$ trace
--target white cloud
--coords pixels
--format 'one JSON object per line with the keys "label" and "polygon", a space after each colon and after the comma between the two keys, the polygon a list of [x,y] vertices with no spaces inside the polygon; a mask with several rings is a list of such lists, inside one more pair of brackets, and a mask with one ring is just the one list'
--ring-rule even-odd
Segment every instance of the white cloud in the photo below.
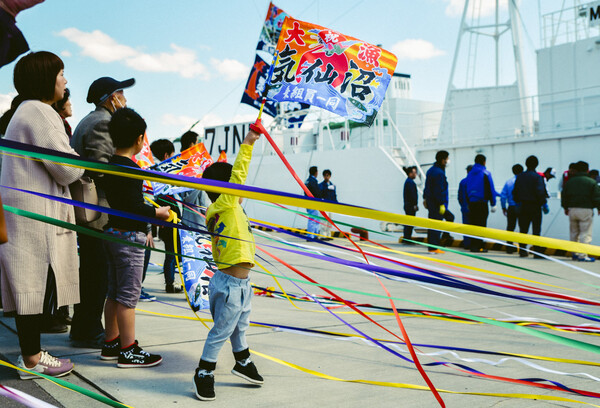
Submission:
{"label": "white cloud", "polygon": [[75,28],[67,28],[57,34],[63,37],[79,46],[82,54],[103,63],[120,62],[138,71],[155,72],[171,72],[176,73],[186,78],[199,77],[203,79],[208,79],[210,75],[206,67],[198,61],[195,51],[171,44],[171,52],[165,52],[150,54],[139,51],[129,46],[121,44],[108,35],[98,30],[90,32],[84,32]]}
{"label": "white cloud", "polygon": [[[480,0],[478,1],[471,1],[470,8],[468,15],[469,18],[475,14],[475,16],[485,17],[493,15],[495,11],[496,0]],[[463,10],[464,10],[465,0],[444,0],[447,5],[445,10],[445,14],[450,17],[457,17],[462,16]],[[499,3],[500,8],[507,9],[507,0],[500,0]]]}
{"label": "white cloud", "polygon": [[71,57],[72,55],[71,51],[65,50],[61,52],[61,56],[66,57]]}
{"label": "white cloud", "polygon": [[177,126],[181,130],[188,130],[198,119],[189,116],[183,115],[179,115],[171,114],[167,113],[162,116],[161,120],[161,124],[171,126]]}
{"label": "white cloud", "polygon": [[10,92],[12,93],[4,94],[0,94],[0,114],[3,113],[9,109],[10,109],[11,103],[13,99],[17,94],[16,92]]}
{"label": "white cloud", "polygon": [[249,76],[250,68],[238,61],[233,59],[227,59],[219,60],[215,58],[211,58],[210,63],[216,68],[217,72],[224,76],[224,79],[228,81],[244,80]]}
{"label": "white cloud", "polygon": [[81,47],[81,51],[82,55],[88,56],[101,62],[105,63],[123,60],[135,56],[139,53],[131,47],[120,44],[106,34],[98,30],[87,33],[75,28],[66,28],[57,34],[63,37]]}
{"label": "white cloud", "polygon": [[397,56],[399,60],[403,59],[414,60],[423,60],[432,58],[446,54],[443,50],[437,49],[431,42],[421,39],[408,39],[396,43],[391,47],[391,51]]}

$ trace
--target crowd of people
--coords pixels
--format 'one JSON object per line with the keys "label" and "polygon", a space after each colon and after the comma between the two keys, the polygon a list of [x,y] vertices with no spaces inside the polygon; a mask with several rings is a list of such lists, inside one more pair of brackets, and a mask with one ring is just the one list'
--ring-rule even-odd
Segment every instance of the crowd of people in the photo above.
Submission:
{"label": "crowd of people", "polygon": [[[101,360],[114,361],[119,368],[156,366],[162,362],[161,356],[147,352],[137,342],[135,332],[135,307],[140,300],[153,300],[141,287],[154,244],[151,223],[122,215],[100,213],[96,219],[83,221],[75,216],[74,207],[64,202],[29,194],[25,189],[63,199],[71,199],[70,186],[86,179],[95,183],[99,205],[138,216],[165,221],[177,218],[187,225],[195,227],[204,226],[212,233],[213,256],[219,270],[209,282],[210,310],[215,324],[209,333],[199,365],[194,375],[196,394],[202,401],[215,399],[213,371],[220,348],[229,338],[236,361],[232,373],[260,386],[263,381],[251,359],[245,333],[249,325],[251,290],[248,274],[254,263],[254,241],[247,216],[240,205],[241,200],[234,196],[213,194],[210,202],[205,192],[197,191],[157,199],[169,205],[151,206],[144,201],[142,181],[115,174],[88,171],[49,160],[32,160],[8,154],[2,161],[0,179],[2,197],[7,205],[71,224],[77,223],[105,235],[103,239],[11,213],[0,214],[0,274],[2,305],[5,315],[14,314],[21,353],[18,359],[19,375],[22,379],[36,378],[35,372],[57,377],[69,374],[74,366],[70,359],[57,358],[41,347],[41,336],[45,323],[57,317],[59,309],[74,305],[70,336],[72,347],[99,348]],[[135,79],[120,81],[105,76],[96,80],[88,88],[87,101],[96,108],[82,119],[72,133],[67,120],[72,114],[63,61],[53,53],[42,51],[26,54],[14,67],[14,84],[18,93],[9,109],[0,120],[0,131],[6,140],[124,167],[140,168],[132,159],[144,146],[146,123],[138,113],[127,107],[124,90],[134,85]],[[261,135],[251,130],[244,140],[234,164],[214,163],[205,170],[204,178],[237,183],[245,183],[254,143]],[[170,253],[164,262],[165,292],[176,293],[183,290],[174,283],[174,255]],[[154,142],[152,151],[159,162],[173,155],[174,147],[169,140]],[[168,251],[173,249],[173,228],[161,227],[161,236]],[[182,136],[182,151],[197,143],[198,134],[188,132]],[[198,210],[199,206],[206,206],[206,223]]]}
{"label": "crowd of people", "polygon": [[[491,172],[486,167],[486,157],[482,154],[476,154],[474,162],[466,167],[467,176],[460,181],[458,188],[458,200],[464,224],[486,227],[489,213],[496,211],[498,196],[507,222],[506,231],[514,231],[519,225],[519,232],[526,234],[531,230],[533,235],[540,236],[543,214],[549,214],[547,182],[556,176],[556,171],[550,167],[543,172],[536,172],[539,162],[537,157],[533,155],[526,158],[525,168],[520,164],[516,164],[512,167],[513,177],[506,181],[500,194],[496,190]],[[570,239],[575,242],[589,244],[592,239],[593,209],[597,209],[600,216],[600,191],[598,171],[589,169],[589,164],[583,161],[571,164],[560,180],[558,185],[561,192],[561,205],[569,219]],[[426,174],[423,196],[423,205],[428,211],[428,219],[454,221],[454,216],[448,209],[448,185],[445,170],[449,162],[449,152],[442,150],[436,153],[436,161]],[[404,186],[404,210],[406,214],[414,216],[418,208],[418,198],[416,182],[417,170],[415,166],[404,168],[407,176]],[[440,231],[431,229],[427,231],[428,252],[434,254],[442,254]],[[464,236],[463,247],[477,253],[486,252],[482,239],[476,236]],[[507,242],[506,249],[507,253],[519,252],[519,256],[526,257],[530,254],[525,244],[518,244],[518,248],[513,242]],[[577,253],[572,256],[573,260],[592,263],[595,259],[584,253]],[[412,237],[412,227],[404,226],[404,237],[410,245]],[[534,258],[542,258],[543,248],[534,245],[532,249]]]}

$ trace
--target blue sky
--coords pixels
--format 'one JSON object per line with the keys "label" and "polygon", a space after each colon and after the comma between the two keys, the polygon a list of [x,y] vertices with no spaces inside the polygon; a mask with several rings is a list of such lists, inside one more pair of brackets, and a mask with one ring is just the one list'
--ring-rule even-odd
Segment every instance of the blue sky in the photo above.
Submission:
{"label": "blue sky", "polygon": [[[70,121],[73,126],[94,107],[85,101],[90,82],[101,76],[111,76],[117,79],[136,78],[137,84],[125,93],[129,105],[147,119],[149,139],[176,138],[196,120],[202,119],[201,125],[211,125],[255,119],[257,113],[255,109],[239,103],[254,56],[256,43],[269,4],[268,0],[233,0],[229,1],[179,0],[169,2],[154,0],[83,0],[73,1],[47,0],[41,4],[18,15],[17,24],[26,36],[32,50],[47,50],[56,53],[63,59],[74,108],[74,116]],[[396,71],[412,75],[413,98],[443,102],[451,67],[464,0],[309,0],[303,1],[279,0],[274,3],[293,17],[317,24],[383,47],[395,53],[399,59]],[[525,39],[531,52],[528,57],[530,64],[534,62],[533,48],[539,47],[538,2],[525,0],[520,12],[526,25]],[[0,68],[0,110],[5,110],[13,95],[12,74],[14,64]],[[487,60],[480,65],[481,81],[491,81],[492,74]],[[562,0],[543,0],[544,11],[557,10]],[[484,19],[495,0],[483,0],[481,11]],[[510,81],[511,74],[506,74],[505,80]]]}

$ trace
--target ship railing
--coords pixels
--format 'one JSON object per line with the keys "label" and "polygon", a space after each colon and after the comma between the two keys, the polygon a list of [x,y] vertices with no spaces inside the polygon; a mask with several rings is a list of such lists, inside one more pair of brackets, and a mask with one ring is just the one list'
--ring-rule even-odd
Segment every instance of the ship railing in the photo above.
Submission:
{"label": "ship railing", "polygon": [[545,14],[541,16],[541,30],[542,43],[544,47],[549,47],[595,37],[600,35],[600,25],[592,26],[589,22],[590,18],[589,14],[592,10],[596,11],[599,6],[598,1],[587,3],[566,8],[560,10]]}

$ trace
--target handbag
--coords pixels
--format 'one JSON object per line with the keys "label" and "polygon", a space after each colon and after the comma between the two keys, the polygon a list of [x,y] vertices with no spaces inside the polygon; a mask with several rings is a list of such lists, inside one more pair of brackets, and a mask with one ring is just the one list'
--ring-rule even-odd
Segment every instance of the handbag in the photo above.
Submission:
{"label": "handbag", "polygon": [[[73,200],[80,201],[88,204],[99,205],[98,196],[96,186],[93,180],[89,176],[84,176],[72,183],[69,187]],[[100,218],[101,213],[98,211],[77,206],[74,207],[75,213],[75,217],[77,224],[87,224]]]}

